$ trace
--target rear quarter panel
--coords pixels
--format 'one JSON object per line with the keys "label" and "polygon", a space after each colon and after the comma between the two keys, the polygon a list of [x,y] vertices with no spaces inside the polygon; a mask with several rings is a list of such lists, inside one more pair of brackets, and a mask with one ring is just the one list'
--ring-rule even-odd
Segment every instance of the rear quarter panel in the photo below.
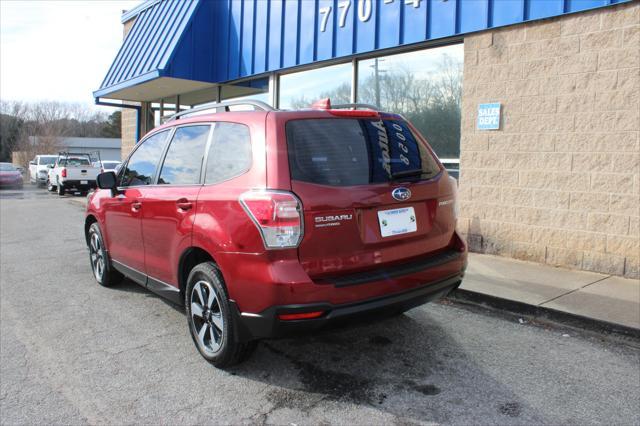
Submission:
{"label": "rear quarter panel", "polygon": [[[261,237],[256,227],[244,210],[239,201],[240,195],[248,190],[266,188],[265,114],[247,113],[237,113],[227,113],[220,117],[215,117],[215,121],[220,121],[244,124],[250,128],[252,152],[252,163],[249,171],[241,175],[219,183],[204,185],[199,193],[196,208],[196,215],[194,223],[192,245],[203,249],[214,257],[224,276],[230,276],[232,269],[242,268],[243,265],[227,260],[234,257],[219,255],[223,253],[247,253],[255,255],[265,252]],[[236,290],[232,284],[228,283],[230,295],[233,299]]]}

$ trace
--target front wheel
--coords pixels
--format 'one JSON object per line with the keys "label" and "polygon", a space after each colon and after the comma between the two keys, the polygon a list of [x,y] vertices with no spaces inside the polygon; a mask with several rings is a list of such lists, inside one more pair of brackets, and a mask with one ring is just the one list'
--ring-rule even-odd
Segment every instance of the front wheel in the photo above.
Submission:
{"label": "front wheel", "polygon": [[122,280],[123,276],[117,271],[112,268],[105,248],[104,243],[98,223],[93,223],[89,229],[88,237],[90,260],[93,273],[96,280],[101,286],[108,287],[117,284]]}
{"label": "front wheel", "polygon": [[52,192],[57,188],[53,185],[52,184],[48,178],[47,183],[47,190],[50,192]]}
{"label": "front wheel", "polygon": [[185,295],[185,303],[190,334],[200,354],[209,362],[219,368],[229,367],[244,360],[255,346],[254,342],[239,342],[236,333],[227,294],[222,275],[214,263],[210,262],[205,262],[194,267],[188,277]]}

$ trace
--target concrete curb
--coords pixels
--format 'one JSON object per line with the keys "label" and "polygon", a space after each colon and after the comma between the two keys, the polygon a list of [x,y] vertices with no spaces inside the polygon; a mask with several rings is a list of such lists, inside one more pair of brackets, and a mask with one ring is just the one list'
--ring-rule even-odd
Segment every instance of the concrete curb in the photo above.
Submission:
{"label": "concrete curb", "polygon": [[640,345],[640,329],[561,311],[549,308],[497,297],[462,289],[458,289],[446,296],[452,300],[459,303],[480,306],[491,309],[495,309],[509,313],[533,318],[538,320],[557,323],[562,325],[594,332],[613,335],[627,340],[630,339],[637,340]]}

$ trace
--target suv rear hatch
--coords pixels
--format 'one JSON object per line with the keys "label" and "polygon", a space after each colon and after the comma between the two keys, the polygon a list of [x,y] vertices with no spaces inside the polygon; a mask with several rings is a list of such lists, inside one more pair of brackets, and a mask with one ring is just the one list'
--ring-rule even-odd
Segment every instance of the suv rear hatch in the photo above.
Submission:
{"label": "suv rear hatch", "polygon": [[443,169],[426,143],[408,123],[399,116],[359,111],[332,111],[323,118],[290,119],[285,125],[292,191],[301,199],[304,210],[304,237],[298,249],[300,262],[311,277],[323,281],[346,274],[401,265],[443,252],[451,241],[455,226],[453,192],[455,188],[446,176]]}

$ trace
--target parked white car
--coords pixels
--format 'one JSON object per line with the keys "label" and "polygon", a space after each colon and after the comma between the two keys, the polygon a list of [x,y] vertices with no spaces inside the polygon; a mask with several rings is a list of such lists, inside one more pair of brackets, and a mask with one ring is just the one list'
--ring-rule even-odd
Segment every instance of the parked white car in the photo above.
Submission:
{"label": "parked white car", "polygon": [[117,161],[102,161],[102,168],[104,172],[112,171],[117,174],[119,167],[122,163],[123,162]]}
{"label": "parked white car", "polygon": [[49,170],[47,182],[47,189],[52,192],[57,191],[58,195],[63,195],[68,191],[79,191],[83,194],[96,187],[96,177],[101,172],[101,168],[93,165],[89,154],[77,153],[61,153]]}
{"label": "parked white car", "polygon": [[46,184],[48,177],[49,167],[47,166],[53,165],[58,157],[57,155],[36,155],[33,160],[29,162],[29,179],[31,184],[44,185]]}

